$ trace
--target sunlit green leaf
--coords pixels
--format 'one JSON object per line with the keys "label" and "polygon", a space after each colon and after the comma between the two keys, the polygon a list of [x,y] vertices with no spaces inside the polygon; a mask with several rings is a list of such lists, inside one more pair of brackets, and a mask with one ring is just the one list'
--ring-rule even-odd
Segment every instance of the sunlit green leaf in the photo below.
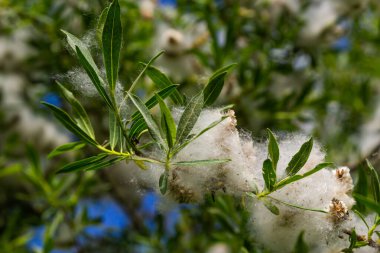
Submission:
{"label": "sunlit green leaf", "polygon": [[72,107],[72,111],[74,118],[74,119],[80,128],[85,132],[92,138],[95,139],[95,134],[88,116],[85,110],[80,103],[69,90],[68,90],[62,85],[58,82],[57,83],[61,90],[62,94],[67,101],[69,102]]}
{"label": "sunlit green leaf", "polygon": [[265,183],[266,188],[270,191],[272,191],[276,182],[276,172],[273,167],[273,165],[270,159],[266,159],[263,164],[262,172]]}
{"label": "sunlit green leaf", "polygon": [[51,158],[67,152],[81,149],[81,148],[85,147],[86,144],[82,142],[70,142],[72,143],[67,143],[60,146],[56,148],[51,152],[49,153],[48,158]]}
{"label": "sunlit green leaf", "polygon": [[296,245],[295,246],[294,253],[307,253],[309,252],[309,248],[305,241],[304,240],[304,231],[302,231],[299,235],[297,239]]}
{"label": "sunlit green leaf", "polygon": [[229,71],[232,67],[236,66],[236,64],[232,64],[230,65],[222,68],[218,70],[212,75],[208,81],[207,85],[205,86],[203,94],[204,94],[204,104],[205,106],[209,106],[215,102],[219,95],[224,85],[225,77],[227,75],[228,69]]}
{"label": "sunlit green leaf", "polygon": [[81,64],[90,78],[92,82],[96,88],[99,94],[104,100],[110,109],[114,110],[114,106],[105,90],[104,86],[104,82],[97,71],[87,60],[79,47],[76,47],[76,51],[78,56],[78,58]]}
{"label": "sunlit green leaf", "polygon": [[184,111],[180,119],[178,126],[176,138],[178,144],[179,143],[180,144],[185,141],[193,128],[202,110],[203,106],[203,95],[204,94],[200,93],[198,95],[192,98],[184,110]]}
{"label": "sunlit green leaf", "polygon": [[301,175],[296,175],[287,177],[278,182],[275,186],[276,189],[279,189],[289,184],[307,177],[323,169],[324,168],[329,167],[333,165],[333,163],[325,162],[327,163],[321,163],[319,164],[311,170],[310,170],[305,173]]}
{"label": "sunlit green leaf", "polygon": [[[357,171],[358,169],[357,182],[354,188],[354,193],[356,193],[363,196],[368,196],[369,190],[368,181],[367,176],[365,172],[365,168],[362,164],[358,166]],[[355,208],[359,211],[364,213],[366,210],[365,205],[364,205],[358,201],[355,205]]]}
{"label": "sunlit green leaf", "polygon": [[380,204],[380,181],[379,176],[377,172],[369,161],[370,160],[366,160],[367,165],[370,170],[371,185],[371,189],[373,197],[376,202]]}
{"label": "sunlit green leaf", "polygon": [[167,193],[168,184],[168,180],[169,174],[166,170],[164,173],[162,173],[159,179],[159,186],[161,194],[165,195],[166,191]]}
{"label": "sunlit green leaf", "polygon": [[217,164],[226,163],[232,160],[228,159],[208,159],[206,160],[201,160],[185,161],[181,161],[173,163],[172,165],[179,166],[199,166],[210,165]]}
{"label": "sunlit green leaf", "polygon": [[351,234],[349,238],[350,243],[349,248],[351,250],[355,248],[357,241],[357,235],[355,229],[352,229]]}
{"label": "sunlit green leaf", "polygon": [[154,120],[149,110],[137,96],[130,94],[129,95],[133,103],[139,111],[141,114],[145,122],[152,137],[156,142],[166,148],[166,144],[164,140],[161,135],[159,128],[157,124]]}
{"label": "sunlit green leaf", "polygon": [[125,159],[124,157],[117,157],[109,160],[103,161],[93,164],[89,165],[88,168],[85,168],[85,171],[92,171],[101,169],[106,168],[116,163]]}
{"label": "sunlit green leaf", "polygon": [[278,214],[280,213],[278,207],[273,204],[269,199],[264,197],[260,199],[268,210],[274,214],[276,215],[280,215]]}
{"label": "sunlit green leaf", "polygon": [[378,214],[380,215],[380,203],[378,203],[372,199],[361,195],[357,194],[354,193],[353,195],[356,200],[364,205],[368,208],[374,211]]}
{"label": "sunlit green leaf", "polygon": [[293,156],[286,169],[286,172],[288,176],[292,176],[294,175],[304,166],[308,159],[313,146],[313,139],[311,138],[310,137],[309,141],[305,142],[301,147],[299,151]]}
{"label": "sunlit green leaf", "polygon": [[99,17],[96,29],[96,35],[98,42],[99,47],[102,47],[102,37],[104,25],[106,20],[109,8],[110,7],[106,7],[101,13],[100,17]]}
{"label": "sunlit green leaf", "polygon": [[120,17],[120,6],[118,0],[113,0],[112,4],[109,7],[103,29],[102,38],[102,42],[103,56],[107,79],[110,86],[110,90],[114,92],[118,76],[119,60],[122,38],[122,29]]}
{"label": "sunlit green leaf", "polygon": [[[137,111],[132,115],[132,119],[133,121],[130,128],[129,133],[130,138],[137,138],[143,130],[147,129],[147,127],[139,111]],[[157,93],[162,99],[164,99],[174,92],[176,88],[179,85],[172,85],[167,87],[166,87],[161,90]],[[145,106],[149,109],[153,108],[157,103],[157,100],[155,96],[152,96],[145,104]]]}
{"label": "sunlit green leaf", "polygon": [[219,124],[227,118],[229,117],[227,116],[223,116],[222,118],[218,120],[213,122],[200,132],[192,137],[183,142],[180,146],[178,146],[173,150],[172,154],[174,155],[176,154],[184,148],[189,144],[194,141],[201,136],[206,132],[213,128]]}
{"label": "sunlit green leaf", "polygon": [[108,155],[103,153],[98,155],[82,159],[68,164],[61,168],[57,173],[62,173],[73,172],[81,170],[85,170],[102,162],[108,157]]}
{"label": "sunlit green leaf", "polygon": [[117,122],[115,114],[113,111],[109,111],[109,130],[110,138],[109,136],[110,146],[113,151],[120,140],[121,142],[122,136],[122,131],[119,126]]}
{"label": "sunlit green leaf", "polygon": [[65,112],[61,109],[55,106],[45,102],[41,102],[50,109],[58,120],[70,131],[86,142],[92,145],[98,145],[98,143],[86,133],[78,126],[76,124],[72,118]]}
{"label": "sunlit green leaf", "polygon": [[176,130],[176,125],[169,109],[166,105],[162,98],[157,94],[156,93],[156,97],[160,107],[161,113],[161,119],[163,123],[166,137],[169,148],[172,148],[176,140],[176,134],[177,128]]}
{"label": "sunlit green leaf", "polygon": [[269,140],[268,145],[268,149],[269,155],[271,159],[274,171],[276,171],[277,165],[279,158],[280,153],[279,152],[279,147],[276,139],[274,135],[270,129],[267,129],[268,136]]}
{"label": "sunlit green leaf", "polygon": [[69,45],[74,52],[77,53],[77,47],[80,50],[83,56],[83,57],[86,61],[96,73],[97,74],[99,75],[100,72],[92,57],[90,52],[86,45],[78,38],[72,34],[66,31],[62,30],[61,31],[67,36],[67,40]]}
{"label": "sunlit green leaf", "polygon": [[[162,89],[169,86],[173,85],[173,84],[167,76],[155,67],[149,66],[146,71],[146,72],[149,77],[156,85],[159,89]],[[176,105],[184,105],[184,99],[182,95],[176,90],[169,96]]]}

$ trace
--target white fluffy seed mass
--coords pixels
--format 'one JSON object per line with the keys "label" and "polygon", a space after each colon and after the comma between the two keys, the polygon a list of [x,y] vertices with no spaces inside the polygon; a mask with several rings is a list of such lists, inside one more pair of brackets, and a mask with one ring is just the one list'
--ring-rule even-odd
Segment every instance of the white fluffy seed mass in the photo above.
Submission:
{"label": "white fluffy seed mass", "polygon": [[[274,215],[257,199],[249,199],[247,207],[251,212],[252,217],[249,225],[256,241],[274,252],[291,252],[301,231],[305,231],[304,238],[313,252],[337,252],[349,246],[347,231],[359,226],[358,234],[365,234],[365,230],[353,213],[349,211],[355,203],[351,195],[353,184],[348,167],[341,167],[336,169],[324,169],[306,178],[288,185],[269,195],[272,197],[291,204],[307,208],[322,210],[329,213],[302,210],[273,201],[280,211],[280,215]],[[254,184],[261,190],[265,187],[262,175],[262,163],[268,156],[266,143],[253,142],[250,136],[240,134],[236,128],[236,121],[233,110],[222,112],[218,109],[207,109],[202,112],[191,133],[196,134],[224,116],[228,116],[224,121],[204,134],[185,148],[174,158],[174,162],[183,161],[214,159],[232,159],[228,163],[206,166],[189,167],[185,166],[172,167],[170,171],[168,190],[166,197],[177,202],[200,202],[207,193],[225,192],[240,198],[253,189]],[[277,179],[286,177],[285,169],[292,157],[307,140],[307,136],[297,135],[288,135],[279,139],[280,155],[277,170]],[[158,191],[158,183],[160,175],[164,172],[164,168],[153,163],[147,170],[140,170],[136,169],[133,173],[138,181]],[[318,144],[314,144],[310,157],[299,173],[305,173],[324,161],[325,155]],[[183,110],[174,108],[173,113],[174,119],[178,122]],[[365,247],[359,252],[373,252],[371,247]],[[154,150],[152,155],[160,158],[164,156]]]}

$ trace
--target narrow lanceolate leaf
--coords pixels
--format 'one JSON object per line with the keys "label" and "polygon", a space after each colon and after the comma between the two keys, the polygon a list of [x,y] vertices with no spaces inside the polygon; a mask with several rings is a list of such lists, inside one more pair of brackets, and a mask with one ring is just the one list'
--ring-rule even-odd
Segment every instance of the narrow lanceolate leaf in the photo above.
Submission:
{"label": "narrow lanceolate leaf", "polygon": [[311,137],[310,140],[304,143],[301,147],[299,151],[293,156],[286,169],[286,172],[288,176],[292,176],[294,175],[304,166],[308,159],[313,146],[313,140]]}
{"label": "narrow lanceolate leaf", "polygon": [[[179,85],[171,85],[169,86],[164,88],[157,92],[158,95],[163,99],[164,99],[169,96],[175,91],[178,86]],[[149,109],[153,108],[158,102],[156,96],[152,96],[146,103],[145,101],[145,106]],[[132,115],[132,119],[135,120],[140,117],[141,117],[139,110]]]}
{"label": "narrow lanceolate leaf", "polygon": [[[155,84],[159,89],[162,89],[169,86],[173,85],[173,84],[167,76],[155,67],[149,66],[146,71],[146,72],[149,77]],[[179,91],[175,90],[170,96],[170,97],[174,104],[179,105],[184,105],[184,100],[183,95],[180,94]]]}
{"label": "narrow lanceolate leaf", "polygon": [[180,144],[185,141],[193,128],[200,114],[203,107],[203,93],[201,93],[196,96],[190,100],[189,104],[186,107],[180,119],[178,126],[176,138],[178,144]]}
{"label": "narrow lanceolate leaf", "polygon": [[76,51],[78,56],[79,61],[83,67],[93,83],[100,95],[104,100],[110,109],[114,110],[114,107],[104,87],[104,82],[97,71],[98,70],[94,68],[92,64],[90,64],[79,47],[76,47]]}
{"label": "narrow lanceolate leaf", "polygon": [[279,158],[279,148],[278,143],[274,135],[270,129],[267,129],[268,136],[269,140],[268,145],[268,152],[272,162],[273,168],[276,172],[277,165]]}
{"label": "narrow lanceolate leaf", "polygon": [[106,19],[104,24],[102,36],[102,43],[104,63],[106,71],[107,79],[110,86],[110,90],[114,92],[118,75],[119,59],[120,52],[122,39],[122,29],[120,17],[120,6],[118,0],[114,0],[110,6],[108,10]]}
{"label": "narrow lanceolate leaf", "polygon": [[379,176],[377,172],[369,161],[370,160],[366,160],[368,166],[370,170],[371,186],[372,194],[375,201],[380,204],[380,181]]}
{"label": "narrow lanceolate leaf", "polygon": [[269,199],[264,197],[260,199],[268,210],[274,214],[276,215],[280,215],[278,214],[280,213],[278,207],[273,204]]}
{"label": "narrow lanceolate leaf", "polygon": [[230,65],[222,68],[218,70],[212,75],[208,81],[208,82],[204,89],[204,104],[205,106],[209,106],[214,103],[220,94],[221,91],[224,85],[225,77],[227,74],[228,70],[229,70],[237,64],[232,64]]}
{"label": "narrow lanceolate leaf", "polygon": [[160,145],[161,145],[166,148],[166,144],[164,140],[161,135],[160,131],[149,110],[137,96],[131,94],[127,94],[130,96],[131,100],[141,114],[148,128],[149,132],[154,140]]}
{"label": "narrow lanceolate leaf", "polygon": [[354,193],[353,195],[356,200],[364,205],[368,208],[374,211],[379,215],[380,215],[380,203],[378,203],[375,201],[365,196],[364,196],[357,194]]}
{"label": "narrow lanceolate leaf", "polygon": [[55,106],[45,102],[41,102],[43,104],[49,108],[53,113],[56,118],[70,131],[83,140],[88,143],[95,146],[99,144],[85,132],[78,126],[76,124],[72,118],[65,112],[61,109]]}
{"label": "narrow lanceolate leaf", "polygon": [[104,25],[107,17],[109,7],[106,7],[102,12],[98,20],[97,26],[96,29],[96,35],[98,42],[99,47],[101,48],[102,46],[102,37]]}
{"label": "narrow lanceolate leaf", "polygon": [[266,188],[270,191],[272,191],[276,182],[276,172],[273,167],[272,161],[269,159],[268,159],[264,161],[262,170],[263,172],[263,176],[265,183]]}
{"label": "narrow lanceolate leaf", "polygon": [[57,83],[60,88],[65,99],[69,102],[72,107],[73,115],[74,115],[74,119],[80,128],[88,134],[91,138],[95,139],[95,134],[88,116],[85,110],[80,103],[69,90],[68,90],[62,85],[58,82]]}
{"label": "narrow lanceolate leaf", "polygon": [[203,160],[185,161],[181,161],[173,163],[172,165],[179,166],[201,166],[217,164],[219,164],[226,163],[232,160],[228,159],[209,159],[207,160]]}
{"label": "narrow lanceolate leaf", "polygon": [[101,154],[94,156],[90,157],[77,161],[70,163],[66,165],[57,172],[58,173],[63,173],[72,172],[76,171],[83,170],[90,168],[90,167],[100,163],[106,159],[108,155],[106,154]]}
{"label": "narrow lanceolate leaf", "polygon": [[[131,139],[133,138],[137,138],[140,134],[140,133],[146,129],[147,129],[147,127],[139,111],[136,111],[132,116],[132,120],[133,120],[129,131],[129,135]],[[177,86],[178,85],[171,85],[159,91],[158,94],[162,99],[164,99],[174,92]],[[157,103],[157,100],[155,96],[152,96],[145,104],[145,106],[149,109],[153,108]]]}
{"label": "narrow lanceolate leaf", "polygon": [[89,50],[85,44],[78,38],[72,34],[66,31],[62,30],[61,31],[67,36],[67,40],[69,45],[74,52],[77,53],[77,47],[79,48],[83,56],[89,65],[93,68],[95,72],[99,75],[100,72],[93,59]]}
{"label": "narrow lanceolate leaf", "polygon": [[176,130],[176,125],[169,109],[166,105],[162,98],[157,94],[156,93],[156,97],[160,107],[161,113],[161,118],[163,126],[164,126],[166,138],[169,148],[172,148],[176,140],[176,134],[177,128]]}
{"label": "narrow lanceolate leaf", "polygon": [[110,133],[109,140],[111,149],[114,150],[114,149],[120,140],[121,142],[122,137],[122,133],[120,128],[117,122],[115,114],[113,111],[110,111],[109,114],[109,135]]}
{"label": "narrow lanceolate leaf", "polygon": [[352,229],[351,234],[349,240],[350,241],[349,250],[353,250],[355,248],[357,241],[357,235],[355,229]]}
{"label": "narrow lanceolate leaf", "polygon": [[89,165],[88,168],[85,168],[85,171],[92,171],[101,169],[109,167],[114,164],[118,162],[127,159],[124,157],[117,157],[109,160],[103,161],[93,164]]}
{"label": "narrow lanceolate leaf", "polygon": [[183,149],[184,148],[189,144],[194,141],[201,136],[206,132],[213,128],[219,124],[227,118],[229,117],[227,116],[223,116],[222,118],[218,120],[213,122],[204,129],[197,134],[193,137],[188,139],[181,144],[181,145],[176,147],[173,151],[172,154],[173,156]]}
{"label": "narrow lanceolate leaf", "polygon": [[51,152],[50,152],[48,156],[49,160],[51,158],[70,151],[78,150],[84,147],[86,144],[82,142],[70,142],[72,143],[67,143],[60,146],[56,148]]}
{"label": "narrow lanceolate leaf", "polygon": [[140,117],[139,117],[134,121],[133,122],[129,130],[129,138],[132,139],[137,139],[139,135],[147,129],[147,126],[142,116]]}
{"label": "narrow lanceolate leaf", "polygon": [[329,163],[328,162],[324,163],[321,163],[319,164],[311,170],[301,175],[296,175],[284,178],[275,185],[276,190],[277,190],[289,184],[307,177],[312,175],[321,170],[325,168],[333,166],[333,163]]}
{"label": "narrow lanceolate leaf", "polygon": [[304,240],[304,231],[303,231],[299,234],[294,251],[294,253],[307,253],[309,252],[309,248],[305,241]]}
{"label": "narrow lanceolate leaf", "polygon": [[205,106],[209,106],[213,104],[215,102],[219,95],[224,85],[225,77],[227,74],[227,72],[223,72],[223,73],[219,75],[214,78],[209,80],[209,82],[205,88],[204,89],[204,104]]}
{"label": "narrow lanceolate leaf", "polygon": [[159,179],[159,185],[160,191],[162,195],[165,195],[166,191],[167,193],[168,184],[168,180],[169,174],[166,170],[163,174],[162,173]]}

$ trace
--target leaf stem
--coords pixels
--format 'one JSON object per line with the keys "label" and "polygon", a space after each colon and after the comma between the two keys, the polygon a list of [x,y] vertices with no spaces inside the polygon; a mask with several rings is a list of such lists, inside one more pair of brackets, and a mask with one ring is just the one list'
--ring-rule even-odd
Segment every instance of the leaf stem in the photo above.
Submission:
{"label": "leaf stem", "polygon": [[304,207],[296,205],[286,202],[283,201],[276,198],[270,196],[266,196],[266,197],[271,199],[284,205],[291,207],[297,208],[303,210],[317,212],[328,214],[329,212],[324,210],[309,208]]}
{"label": "leaf stem", "polygon": [[161,165],[165,164],[165,162],[158,160],[150,158],[143,157],[129,153],[120,152],[113,150],[108,149],[100,145],[98,145],[97,148],[110,155],[112,155],[124,157],[130,160],[143,161],[144,161],[157,164],[161,164]]}

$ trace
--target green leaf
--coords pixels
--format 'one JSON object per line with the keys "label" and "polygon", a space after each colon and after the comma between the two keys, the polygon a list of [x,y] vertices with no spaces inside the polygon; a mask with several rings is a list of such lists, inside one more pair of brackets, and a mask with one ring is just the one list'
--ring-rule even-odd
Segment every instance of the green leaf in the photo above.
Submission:
{"label": "green leaf", "polygon": [[309,248],[308,246],[304,240],[304,231],[302,231],[299,235],[297,239],[296,246],[295,245],[294,253],[307,253],[309,252]]}
{"label": "green leaf", "polygon": [[262,173],[263,171],[263,176],[265,183],[266,188],[271,192],[274,188],[274,186],[276,182],[276,172],[273,167],[272,161],[270,159],[266,159],[263,164]]}
{"label": "green leaf", "polygon": [[64,153],[67,152],[71,151],[78,150],[84,147],[86,144],[82,142],[70,142],[72,143],[67,143],[60,146],[56,148],[51,152],[49,153],[48,157],[49,159]]}
{"label": "green leaf", "polygon": [[101,154],[94,156],[86,158],[70,163],[66,165],[57,172],[58,173],[62,173],[73,172],[81,170],[85,170],[91,167],[104,161],[108,156],[107,154],[101,153]]}
{"label": "green leaf", "polygon": [[292,176],[294,175],[304,166],[308,159],[313,146],[313,139],[311,138],[310,137],[309,141],[305,142],[301,147],[299,151],[293,156],[286,169],[286,171],[287,175]]}
{"label": "green leaf", "polygon": [[206,159],[208,160],[203,160],[185,161],[181,161],[173,163],[172,165],[177,166],[200,166],[209,165],[225,163],[231,161],[230,159]]}
{"label": "green leaf", "polygon": [[329,167],[333,165],[333,163],[325,162],[327,163],[321,163],[319,164],[311,170],[301,175],[296,175],[284,178],[275,185],[275,189],[277,190],[289,184],[307,177],[327,167]]}
{"label": "green leaf", "polygon": [[148,169],[144,162],[144,161],[137,160],[133,160],[136,165],[141,169],[143,170],[147,170]]}
{"label": "green leaf", "polygon": [[369,231],[370,229],[370,228],[366,220],[365,219],[364,215],[359,211],[355,209],[352,209],[353,212],[360,218],[367,228]]}
{"label": "green leaf", "polygon": [[268,137],[269,141],[268,146],[268,150],[270,158],[271,158],[272,164],[274,171],[276,171],[277,165],[279,158],[279,148],[278,143],[274,135],[270,129],[267,129]]}
{"label": "green leaf", "polygon": [[200,132],[193,137],[184,141],[181,145],[176,147],[172,152],[172,154],[173,156],[183,149],[184,148],[189,144],[194,141],[202,135],[209,130],[213,128],[219,124],[227,118],[229,117],[227,116],[223,116],[221,119],[213,122],[208,126]]}
{"label": "green leaf", "polygon": [[104,86],[104,82],[100,76],[96,67],[96,70],[88,61],[79,47],[76,47],[76,50],[79,61],[83,67],[93,83],[100,95],[104,100],[110,109],[114,110],[114,106],[105,90]]}
{"label": "green leaf", "polygon": [[380,204],[380,181],[379,176],[377,172],[369,161],[370,160],[366,160],[367,165],[370,171],[371,185],[371,189],[373,197],[376,202]]}
{"label": "green leaf", "polygon": [[[132,116],[132,120],[133,120],[129,131],[129,135],[131,139],[136,137],[140,135],[140,133],[146,129],[147,129],[147,127],[139,111],[136,111]],[[174,92],[176,88],[179,85],[172,85],[167,87],[166,87],[161,90],[157,93],[162,99],[164,99]],[[158,102],[155,96],[152,96],[145,104],[145,106],[149,109],[153,108]]]}
{"label": "green leaf", "polygon": [[85,44],[78,38],[72,34],[66,31],[62,30],[61,31],[67,36],[67,40],[69,45],[74,52],[77,53],[77,47],[80,50],[83,56],[83,57],[86,61],[86,62],[92,67],[98,76],[100,72],[93,59],[89,50]]}
{"label": "green leaf", "polygon": [[53,113],[56,118],[70,131],[83,140],[88,143],[95,146],[99,144],[78,126],[76,124],[72,118],[65,112],[61,109],[55,106],[45,102],[42,102],[42,104],[49,108]]}
{"label": "green leaf", "polygon": [[106,20],[109,8],[110,7],[106,7],[101,13],[101,14],[98,20],[96,31],[96,36],[98,41],[99,47],[102,47],[102,37],[104,25]]}
{"label": "green leaf", "polygon": [[119,126],[114,112],[113,111],[109,111],[109,123],[110,145],[111,149],[114,150],[114,149],[118,143],[118,142],[122,140],[122,131]]}
{"label": "green leaf", "polygon": [[271,212],[276,215],[280,215],[278,214],[280,213],[278,207],[273,204],[269,199],[264,197],[265,198],[260,198],[260,199],[263,203],[266,208]]}
{"label": "green leaf", "polygon": [[[163,99],[164,99],[174,92],[178,85],[172,85],[162,89],[158,92],[156,93]],[[145,106],[149,109],[153,108],[158,102],[156,97],[154,94],[146,103],[145,101]],[[137,111],[132,115],[132,119],[135,120],[140,117],[142,117],[140,112],[138,111]]]}
{"label": "green leaf", "polygon": [[380,215],[380,204],[375,202],[375,201],[367,197],[357,194],[354,193],[353,195],[356,200],[364,205],[368,208],[374,211],[378,214]]}
{"label": "green leaf", "polygon": [[104,63],[105,66],[107,79],[110,86],[111,92],[114,92],[118,76],[119,60],[122,38],[122,29],[120,17],[120,6],[118,0],[114,0],[110,6],[108,10],[106,19],[104,24],[102,36],[102,43]]}
{"label": "green leaf", "polygon": [[219,95],[224,85],[225,77],[227,74],[228,70],[229,70],[235,66],[236,66],[236,64],[232,64],[218,70],[212,75],[208,81],[208,82],[204,89],[204,104],[205,106],[209,106],[215,102]]}
{"label": "green leaf", "polygon": [[[363,164],[360,164],[358,167],[358,173],[357,178],[358,176],[357,182],[354,189],[354,193],[356,193],[363,196],[368,196],[369,190],[368,181]],[[358,202],[355,204],[355,208],[359,211],[364,213],[367,211],[366,210],[365,206]]]}
{"label": "green leaf", "polygon": [[172,148],[176,140],[176,134],[177,128],[176,130],[176,125],[169,109],[166,105],[162,98],[157,94],[156,93],[156,97],[160,107],[161,113],[162,114],[161,119],[165,128],[163,129],[167,130],[165,132],[167,141],[169,148]]}
{"label": "green leaf", "polygon": [[[173,85],[173,84],[167,76],[155,67],[149,66],[146,71],[146,72],[149,77],[156,85],[159,89],[162,89],[169,86]],[[175,90],[170,96],[170,97],[174,104],[179,105],[184,105],[184,100],[183,95],[180,94],[179,91]]]}
{"label": "green leaf", "polygon": [[130,96],[131,100],[141,114],[148,128],[149,132],[154,140],[160,145],[165,148],[166,148],[166,144],[164,140],[161,135],[160,131],[157,125],[149,111],[149,110],[138,97],[129,93],[128,95]]}
{"label": "green leaf", "polygon": [[138,118],[132,124],[132,125],[129,130],[129,135],[131,139],[136,138],[146,129],[147,129],[147,126],[142,116]]}
{"label": "green leaf", "polygon": [[352,229],[351,234],[349,239],[350,243],[349,249],[351,250],[355,248],[357,240],[357,235],[355,229]]}
{"label": "green leaf", "polygon": [[159,186],[161,194],[164,195],[166,194],[168,186],[168,180],[169,174],[166,170],[164,173],[162,173],[159,179]]}
{"label": "green leaf", "polygon": [[57,83],[63,95],[67,102],[69,102],[72,107],[74,119],[78,126],[92,138],[95,139],[95,134],[88,116],[85,110],[80,103],[69,90],[68,90],[62,85],[58,82]]}
{"label": "green leaf", "polygon": [[185,141],[193,128],[202,110],[203,106],[203,95],[204,94],[200,93],[198,95],[192,98],[184,110],[184,111],[180,119],[178,126],[176,138],[178,144],[180,144]]}
{"label": "green leaf", "polygon": [[106,168],[118,162],[127,159],[124,157],[117,157],[106,161],[102,161],[94,164],[89,165],[88,168],[85,168],[85,171],[92,171],[101,169]]}

